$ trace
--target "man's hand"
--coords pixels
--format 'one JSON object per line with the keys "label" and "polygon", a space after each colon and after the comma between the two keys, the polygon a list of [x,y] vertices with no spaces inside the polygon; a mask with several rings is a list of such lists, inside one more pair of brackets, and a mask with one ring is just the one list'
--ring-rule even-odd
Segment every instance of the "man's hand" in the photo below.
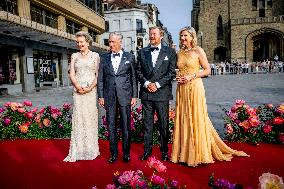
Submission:
{"label": "man's hand", "polygon": [[137,101],[137,99],[136,98],[132,98],[131,103],[131,107],[134,107],[136,105]]}
{"label": "man's hand", "polygon": [[105,105],[104,98],[99,98],[99,105],[104,108],[106,107],[103,105]]}
{"label": "man's hand", "polygon": [[157,87],[155,83],[149,83],[147,87],[148,90],[152,93],[157,91]]}

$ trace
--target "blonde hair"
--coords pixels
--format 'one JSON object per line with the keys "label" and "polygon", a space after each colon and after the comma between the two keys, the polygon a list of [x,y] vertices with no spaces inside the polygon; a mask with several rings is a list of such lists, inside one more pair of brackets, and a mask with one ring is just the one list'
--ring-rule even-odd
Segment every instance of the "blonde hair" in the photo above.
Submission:
{"label": "blonde hair", "polygon": [[180,30],[179,35],[179,46],[181,49],[185,49],[186,48],[185,46],[181,44],[180,36],[183,31],[187,31],[192,37],[193,38],[191,43],[192,47],[193,48],[197,47],[197,37],[195,29],[193,27],[187,26],[188,27],[184,27]]}
{"label": "blonde hair", "polygon": [[89,43],[90,46],[92,46],[93,40],[89,33],[84,31],[80,31],[75,34],[76,38],[79,37],[85,37],[86,42]]}

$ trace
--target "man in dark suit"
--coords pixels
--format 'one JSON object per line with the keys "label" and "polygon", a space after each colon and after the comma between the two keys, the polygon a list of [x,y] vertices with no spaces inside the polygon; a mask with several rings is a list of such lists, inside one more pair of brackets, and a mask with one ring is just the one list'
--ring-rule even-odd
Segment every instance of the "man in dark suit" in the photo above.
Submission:
{"label": "man in dark suit", "polygon": [[176,60],[176,52],[172,48],[162,45],[161,41],[163,37],[163,30],[158,27],[151,27],[150,30],[150,45],[147,47],[140,50],[138,54],[137,61],[137,75],[140,82],[141,86],[139,94],[143,107],[144,136],[144,152],[142,156],[141,155],[141,160],[147,160],[152,153],[152,140],[154,116],[154,112],[156,111],[158,116],[159,124],[159,131],[161,140],[160,149],[162,153],[162,161],[169,161],[168,152],[169,128],[168,121],[169,123],[169,100],[173,98],[172,93],[172,81],[175,76]]}
{"label": "man in dark suit", "polygon": [[126,163],[130,161],[130,147],[131,141],[130,136],[131,114],[131,106],[135,106],[137,98],[137,85],[135,65],[135,61],[134,56],[130,53],[123,51],[121,45],[122,39],[122,35],[118,33],[114,32],[109,35],[109,45],[111,52],[104,55],[102,57],[101,63],[99,67],[98,84],[98,90],[99,104],[106,109],[106,117],[108,125],[109,139],[111,156],[108,161],[110,163],[116,162],[118,155],[117,130],[116,125],[116,121],[118,110],[120,115],[120,124],[122,132],[122,139],[123,159]]}

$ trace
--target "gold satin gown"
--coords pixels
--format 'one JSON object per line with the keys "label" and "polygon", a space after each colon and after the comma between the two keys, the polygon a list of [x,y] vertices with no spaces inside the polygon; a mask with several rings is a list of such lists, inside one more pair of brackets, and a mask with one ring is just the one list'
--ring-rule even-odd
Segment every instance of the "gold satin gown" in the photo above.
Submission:
{"label": "gold satin gown", "polygon": [[[175,163],[179,162],[183,162],[190,166],[196,166],[203,163],[214,163],[214,159],[221,161],[230,161],[233,156],[248,156],[245,152],[234,150],[227,146],[218,135],[211,122],[208,115],[204,87],[201,77],[184,84],[178,84],[176,95],[176,111],[175,124],[173,138],[171,161]],[[178,54],[178,60],[177,65],[181,75],[190,75],[199,72],[200,66],[199,60],[191,58],[185,51],[181,50]]]}

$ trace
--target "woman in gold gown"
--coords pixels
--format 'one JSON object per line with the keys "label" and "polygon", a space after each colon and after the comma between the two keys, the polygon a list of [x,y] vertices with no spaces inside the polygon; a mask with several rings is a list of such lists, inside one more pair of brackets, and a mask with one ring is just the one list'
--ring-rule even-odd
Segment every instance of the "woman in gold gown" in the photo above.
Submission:
{"label": "woman in gold gown", "polygon": [[[196,31],[191,27],[186,27],[181,29],[180,33],[180,45],[181,49],[178,53],[178,59],[177,63],[178,69],[177,81],[178,83],[176,95],[176,112],[172,151],[171,161],[175,163],[180,162],[186,163],[189,166],[196,166],[203,163],[214,163],[214,159],[221,161],[230,161],[233,156],[248,156],[245,152],[234,150],[227,146],[218,135],[211,122],[208,115],[204,86],[201,78],[210,74],[210,67],[205,53],[203,49],[197,46]],[[203,71],[199,71],[201,67]]]}

